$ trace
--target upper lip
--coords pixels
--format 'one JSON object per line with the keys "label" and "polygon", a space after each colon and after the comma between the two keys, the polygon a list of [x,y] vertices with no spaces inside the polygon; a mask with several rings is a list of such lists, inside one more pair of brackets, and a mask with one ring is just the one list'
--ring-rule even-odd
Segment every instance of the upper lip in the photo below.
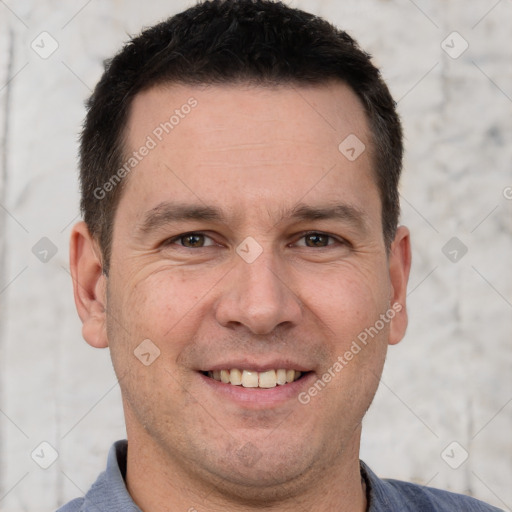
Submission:
{"label": "upper lip", "polygon": [[215,363],[201,369],[201,371],[216,371],[233,369],[263,372],[270,370],[284,369],[289,370],[295,370],[303,372],[311,371],[311,367],[306,366],[300,363],[285,359],[279,359],[264,361],[251,360],[247,358],[241,359],[233,359],[218,363]]}

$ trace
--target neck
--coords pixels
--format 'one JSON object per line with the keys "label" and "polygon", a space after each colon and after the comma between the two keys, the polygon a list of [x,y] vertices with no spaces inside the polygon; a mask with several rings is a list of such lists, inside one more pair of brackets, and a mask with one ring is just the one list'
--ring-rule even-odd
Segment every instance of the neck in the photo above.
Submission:
{"label": "neck", "polygon": [[211,512],[225,511],[250,512],[264,510],[268,512],[281,512],[296,511],[298,507],[313,512],[322,512],[326,510],[336,510],[340,512],[363,512],[367,510],[365,488],[361,477],[358,457],[360,429],[358,429],[350,446],[333,460],[313,467],[300,477],[288,482],[276,482],[275,488],[252,488],[231,484],[215,475],[198,470],[196,466],[170,456],[145,433],[141,436],[128,434],[129,443],[126,480],[128,489],[133,499],[141,509],[150,512],[165,512],[172,510]]}

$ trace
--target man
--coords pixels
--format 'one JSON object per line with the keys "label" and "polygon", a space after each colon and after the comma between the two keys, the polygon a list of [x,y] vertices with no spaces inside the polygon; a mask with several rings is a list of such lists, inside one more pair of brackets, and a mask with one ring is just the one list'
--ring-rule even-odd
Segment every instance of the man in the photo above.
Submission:
{"label": "man", "polygon": [[107,467],[85,497],[67,504],[60,511],[343,511],[475,511],[498,510],[471,498],[402,482],[380,480],[359,458],[361,421],[376,392],[388,345],[400,342],[407,327],[405,300],[411,258],[408,229],[398,226],[398,186],[402,157],[402,132],[395,105],[376,68],[346,33],[307,13],[265,0],[214,0],[200,4],[140,34],[110,62],[89,103],[81,144],[82,211],[85,219],[74,227],[71,238],[71,265],[76,303],[86,341],[94,347],[109,347],[122,392],[128,439],[112,446]]}

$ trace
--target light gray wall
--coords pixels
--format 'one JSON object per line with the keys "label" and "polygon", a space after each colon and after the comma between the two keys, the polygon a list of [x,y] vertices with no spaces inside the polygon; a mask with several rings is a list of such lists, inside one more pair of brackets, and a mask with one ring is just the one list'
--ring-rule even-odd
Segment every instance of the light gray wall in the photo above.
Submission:
{"label": "light gray wall", "polygon": [[[327,17],[356,37],[374,56],[397,101],[405,126],[408,150],[402,189],[403,222],[413,230],[414,258],[409,294],[410,326],[405,341],[390,350],[382,384],[365,422],[361,457],[381,476],[395,477],[471,494],[507,510],[512,510],[512,168],[512,1],[376,0],[297,0],[289,3]],[[84,113],[83,103],[101,74],[103,59],[111,55],[130,34],[191,4],[181,0],[101,0],[66,2],[62,0],[6,0],[0,2],[0,460],[0,511],[48,511],[85,491],[103,467],[110,443],[125,436],[118,386],[106,351],[93,350],[81,339],[81,327],[74,308],[68,265],[68,240],[71,224],[78,219],[76,139]],[[51,449],[43,441],[55,447],[59,458],[46,470],[37,465],[51,462]],[[41,32],[47,31],[59,46],[51,56],[46,55],[55,43]],[[449,466],[460,463],[465,449],[470,457],[456,470]],[[463,49],[466,41],[469,46],[459,58],[451,58]]]}

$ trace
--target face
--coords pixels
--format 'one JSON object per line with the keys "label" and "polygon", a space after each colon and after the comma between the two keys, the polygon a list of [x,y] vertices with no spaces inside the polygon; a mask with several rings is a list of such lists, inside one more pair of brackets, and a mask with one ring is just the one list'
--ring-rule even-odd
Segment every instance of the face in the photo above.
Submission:
{"label": "face", "polygon": [[[84,321],[84,335],[93,345],[109,345],[123,395],[128,435],[151,443],[168,463],[200,478],[259,489],[296,483],[306,475],[316,478],[326,466],[335,467],[341,455],[358,456],[360,422],[376,391],[388,343],[400,341],[406,326],[404,299],[409,263],[408,233],[401,227],[388,256],[383,239],[380,197],[372,171],[371,140],[363,108],[354,93],[342,84],[311,87],[249,87],[237,86],[153,88],[135,97],[128,124],[126,146],[128,155],[137,150],[141,158],[127,177],[114,222],[109,279],[98,277],[98,287],[105,290],[105,312],[98,307],[97,322]],[[352,133],[367,147],[357,159],[347,158],[338,147]],[[163,125],[178,108],[171,125]]]}

